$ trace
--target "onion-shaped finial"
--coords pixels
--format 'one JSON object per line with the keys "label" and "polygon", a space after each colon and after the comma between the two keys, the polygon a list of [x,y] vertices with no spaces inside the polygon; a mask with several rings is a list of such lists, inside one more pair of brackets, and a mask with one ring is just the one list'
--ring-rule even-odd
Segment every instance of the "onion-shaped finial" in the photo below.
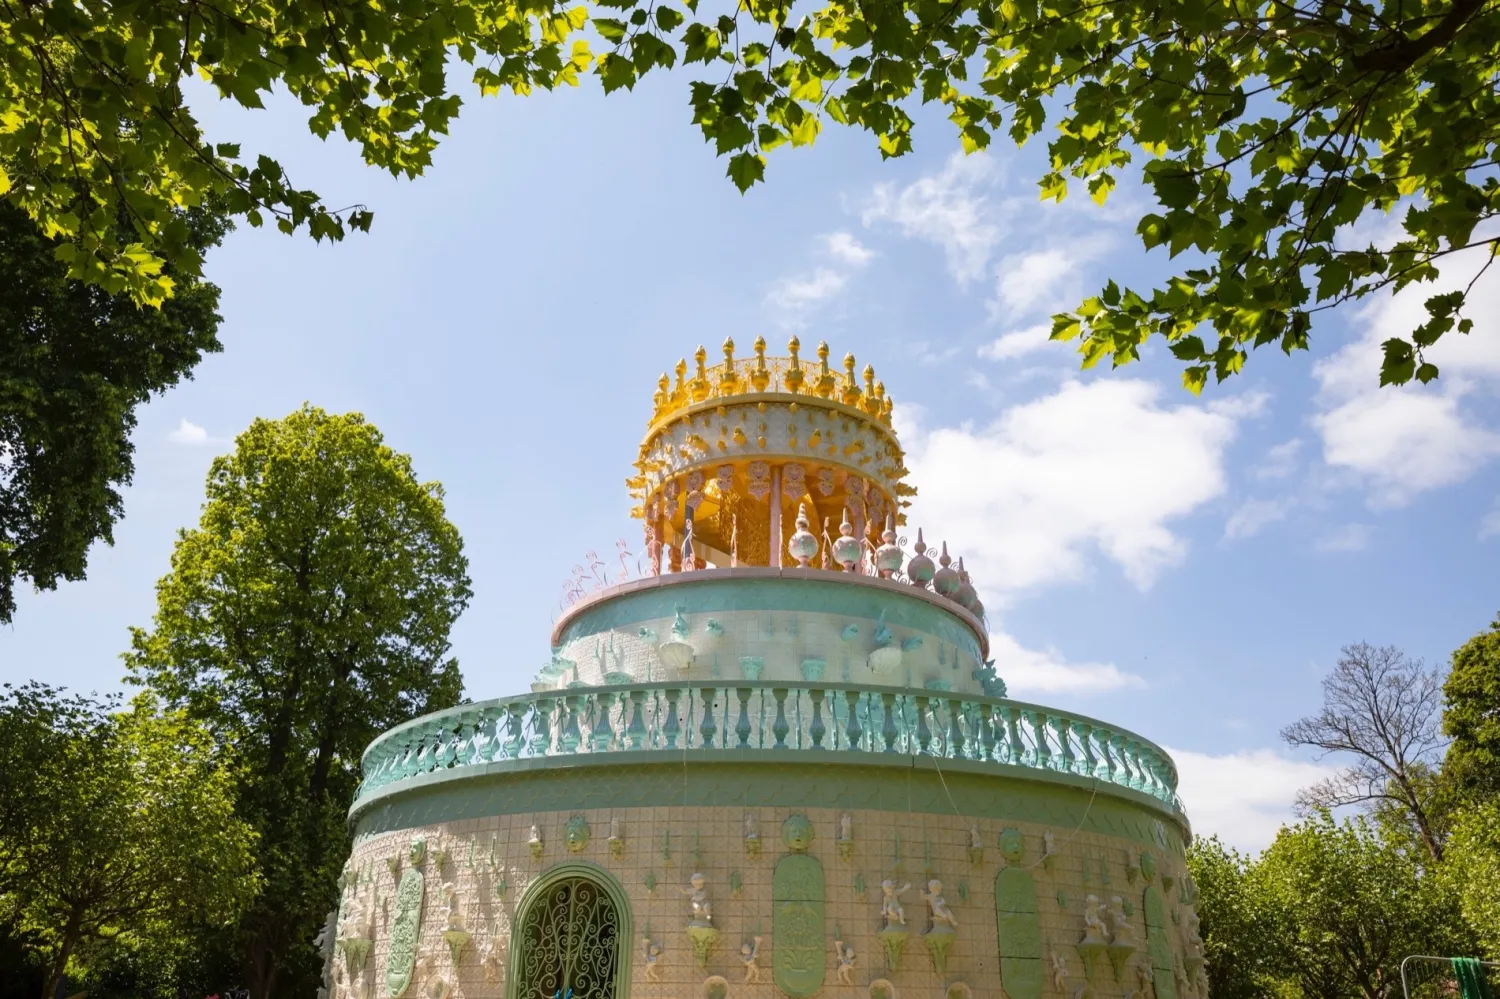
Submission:
{"label": "onion-shaped finial", "polygon": [[833,544],[833,559],[847,571],[852,571],[859,560],[861,552],[861,545],[859,540],[853,536],[854,530],[849,518],[847,506],[843,512],[843,519],[839,529],[841,535]]}
{"label": "onion-shaped finial", "polygon": [[943,542],[941,554],[939,560],[939,568],[933,578],[933,587],[940,594],[951,599],[955,597],[961,582],[958,572],[951,567],[952,560],[947,551],[946,542]]}
{"label": "onion-shaped finial", "polygon": [[894,514],[888,511],[884,531],[881,536],[883,543],[875,552],[874,563],[879,575],[884,578],[889,578],[900,569],[905,556],[897,542],[897,535],[894,529]]}
{"label": "onion-shaped finial", "polygon": [[963,560],[961,557],[958,561],[958,572],[960,580],[954,599],[967,609],[972,610],[978,599],[977,592],[971,582],[970,577],[964,566]]}
{"label": "onion-shaped finial", "polygon": [[800,567],[809,569],[812,558],[817,555],[819,548],[818,539],[811,533],[805,504],[799,504],[798,515],[795,522],[797,528],[788,540],[788,552],[797,559]]}
{"label": "onion-shaped finial", "polygon": [[927,555],[922,530],[919,528],[916,546],[917,553],[909,560],[907,567],[908,578],[912,585],[925,588],[932,582],[936,568],[932,559]]}

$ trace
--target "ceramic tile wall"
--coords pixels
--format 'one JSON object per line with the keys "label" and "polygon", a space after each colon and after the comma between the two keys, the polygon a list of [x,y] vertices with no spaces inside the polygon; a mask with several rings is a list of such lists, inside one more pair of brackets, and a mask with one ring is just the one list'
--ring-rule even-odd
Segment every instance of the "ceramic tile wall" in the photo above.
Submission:
{"label": "ceramic tile wall", "polygon": [[[511,926],[532,882],[550,866],[569,859],[594,863],[615,877],[629,896],[632,913],[630,995],[636,999],[698,999],[711,975],[728,981],[727,997],[766,999],[781,995],[772,982],[772,876],[777,860],[788,852],[780,837],[786,809],[660,807],[492,817],[379,835],[360,842],[350,862],[350,890],[374,909],[374,943],[363,977],[339,984],[336,999],[381,999],[389,995],[385,974],[396,887],[386,858],[406,854],[413,838],[426,837],[425,902],[418,952],[429,963],[406,990],[406,996],[438,999],[445,983],[456,999],[505,998]],[[805,809],[817,833],[809,853],[823,864],[828,965],[821,996],[864,998],[876,978],[892,982],[898,999],[959,999],[961,982],[977,997],[1001,997],[993,882],[1003,863],[997,843],[1002,827],[1013,826],[1024,834],[1027,852],[1018,866],[1029,869],[1036,883],[1045,959],[1061,953],[1068,969],[1065,992],[1057,992],[1049,967],[1043,999],[1089,999],[1078,990],[1087,984],[1094,998],[1129,997],[1136,987],[1133,965],[1144,960],[1145,941],[1139,847],[1103,834],[1052,827],[1056,855],[1043,864],[1044,825],[986,820],[977,823],[985,854],[977,865],[969,855],[971,821],[965,818],[869,811],[850,811],[854,846],[847,860],[838,851],[839,810]],[[1133,907],[1131,922],[1141,946],[1118,983],[1103,958],[1087,981],[1075,943],[1081,939],[1086,895],[1121,896]],[[959,925],[945,975],[935,973],[920,936],[927,926],[927,909],[918,891],[929,878],[937,878]],[[898,970],[888,971],[878,938],[881,879],[893,876],[913,887],[903,895],[911,935]],[[696,869],[705,874],[720,938],[700,969],[685,931],[691,910],[682,889]],[[1171,921],[1165,929],[1174,953],[1183,950],[1183,859],[1154,851],[1157,886],[1163,886]],[[442,884],[453,883],[463,924],[473,935],[454,965],[443,935],[448,919]],[[857,951],[856,986],[838,984],[832,945],[836,932]],[[745,984],[739,946],[757,933],[761,936],[761,984]],[[570,855],[565,844],[565,826],[572,815],[584,815],[591,829],[586,847]],[[648,933],[662,948],[657,982],[646,981],[643,937]],[[745,815],[754,815],[763,846],[758,857],[746,855]],[[607,842],[613,818],[624,841],[623,857],[613,857]],[[541,859],[533,859],[528,843],[534,822],[545,841]]]}

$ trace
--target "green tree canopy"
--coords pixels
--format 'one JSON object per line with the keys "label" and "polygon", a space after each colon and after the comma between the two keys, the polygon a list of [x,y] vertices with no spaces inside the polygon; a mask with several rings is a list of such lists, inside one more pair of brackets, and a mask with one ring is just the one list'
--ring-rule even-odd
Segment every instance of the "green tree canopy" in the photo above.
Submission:
{"label": "green tree canopy", "polygon": [[1500,798],[1493,798],[1461,812],[1455,822],[1444,867],[1465,918],[1490,960],[1500,961]]}
{"label": "green tree canopy", "polygon": [[[112,526],[123,512],[119,488],[131,481],[135,408],[188,375],[204,353],[217,351],[219,288],[192,275],[178,274],[175,295],[159,308],[141,307],[129,298],[68,277],[68,267],[53,255],[64,242],[47,238],[16,204],[0,200],[0,456],[0,618],[0,625],[12,619],[16,580],[25,579],[40,588],[53,588],[59,579],[82,579],[90,546],[98,540],[112,541]],[[189,246],[199,253],[223,239],[227,218],[211,211],[178,212]]]}
{"label": "green tree canopy", "polygon": [[[395,0],[242,0],[224,5],[18,2],[0,9],[0,186],[62,245],[72,275],[157,303],[172,290],[164,259],[193,274],[199,255],[175,210],[221,196],[235,215],[335,239],[372,221],[367,209],[330,210],[317,193],[295,188],[278,162],[230,143],[209,145],[184,99],[184,79],[198,74],[225,96],[253,109],[276,86],[310,108],[309,127],[321,137],[338,131],[358,145],[368,163],[406,177],[421,173],[460,107],[450,60],[469,65],[480,92],[525,94],[597,75],[606,91],[630,88],[644,73],[685,63],[704,67],[691,88],[692,119],[728,162],[728,174],[742,190],[762,179],[769,150],[812,143],[826,120],[871,131],[885,157],[911,150],[914,102],[944,108],[968,150],[985,148],[999,129],[1019,144],[1047,130],[1050,168],[1040,182],[1041,197],[1061,199],[1075,180],[1102,202],[1126,169],[1134,169],[1160,203],[1137,228],[1145,247],[1193,254],[1176,275],[1147,293],[1110,286],[1056,323],[1054,336],[1080,339],[1084,364],[1133,361],[1148,337],[1162,335],[1183,363],[1189,388],[1239,372],[1253,346],[1306,347],[1314,314],[1382,289],[1433,279],[1443,256],[1477,245],[1489,260],[1496,240],[1482,225],[1499,211],[1500,9],[1484,0],[1314,0],[1271,4],[1226,0],[860,0],[828,0],[799,9],[781,0],[718,4],[598,0],[588,3]],[[1386,346],[1383,382],[1438,375],[1422,351],[1449,330],[1468,331],[1461,290],[1432,297],[1427,322]],[[1400,212],[1400,234],[1391,246],[1345,245],[1335,238],[1368,213]]]}
{"label": "green tree canopy", "polygon": [[132,676],[206,724],[220,742],[233,745],[247,765],[236,809],[260,833],[258,863],[266,885],[241,925],[248,983],[254,995],[311,994],[319,963],[310,944],[325,914],[336,902],[336,880],[349,848],[345,814],[357,786],[360,754],[377,733],[415,715],[456,704],[462,687],[457,662],[450,654],[449,630],[472,594],[458,530],[446,519],[440,485],[417,481],[409,458],[386,447],[379,431],[357,414],[331,415],[309,405],[282,420],[257,420],[237,440],[235,450],[212,463],[200,524],[180,536],[169,573],[160,581],[154,626],[135,630],[127,660]]}
{"label": "green tree canopy", "polygon": [[1273,914],[1272,938],[1281,942],[1271,957],[1282,979],[1293,986],[1304,999],[1390,999],[1401,994],[1399,964],[1407,955],[1468,953],[1470,939],[1447,880],[1423,863],[1425,856],[1383,836],[1362,818],[1337,823],[1326,812],[1296,826],[1284,827],[1249,873],[1250,891],[1258,897],[1262,912]]}
{"label": "green tree canopy", "polygon": [[0,905],[24,939],[44,955],[49,974],[42,999],[54,997],[70,960],[80,948],[125,937],[137,940],[176,936],[185,926],[233,922],[256,888],[252,864],[254,833],[234,815],[235,776],[203,727],[179,712],[160,714],[153,696],[142,694],[128,713],[112,714],[110,704],[65,696],[56,689],[35,683],[0,694],[0,762],[7,804],[0,813]]}
{"label": "green tree canopy", "polygon": [[1281,943],[1276,934],[1281,928],[1274,916],[1266,911],[1265,899],[1256,892],[1250,874],[1254,859],[1227,847],[1215,836],[1207,839],[1195,837],[1187,853],[1187,866],[1197,892],[1197,907],[1204,944],[1210,995],[1217,999],[1264,999],[1279,969],[1274,959]]}
{"label": "green tree canopy", "polygon": [[1444,685],[1446,704],[1442,719],[1444,730],[1452,740],[1444,761],[1444,773],[1459,796],[1500,798],[1500,615],[1488,629],[1472,638],[1452,654],[1450,673]]}

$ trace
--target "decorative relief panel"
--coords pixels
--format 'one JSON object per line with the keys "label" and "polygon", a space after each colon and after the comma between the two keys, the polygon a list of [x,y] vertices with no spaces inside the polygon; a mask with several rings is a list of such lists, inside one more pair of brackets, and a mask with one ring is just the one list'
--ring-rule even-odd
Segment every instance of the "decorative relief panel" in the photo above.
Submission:
{"label": "decorative relief panel", "polygon": [[824,925],[825,894],[822,864],[815,858],[802,853],[782,857],[775,868],[772,899],[773,913],[773,979],[783,993],[796,999],[813,995],[823,985],[827,955]]}

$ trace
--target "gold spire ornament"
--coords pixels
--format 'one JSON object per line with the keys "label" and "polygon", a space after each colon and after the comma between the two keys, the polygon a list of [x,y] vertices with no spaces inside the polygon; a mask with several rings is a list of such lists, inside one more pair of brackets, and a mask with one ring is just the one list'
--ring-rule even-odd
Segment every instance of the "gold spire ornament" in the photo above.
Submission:
{"label": "gold spire ornament", "polygon": [[732,338],[726,338],[723,344],[724,362],[718,385],[718,395],[727,396],[738,394],[740,382],[735,369],[734,354],[734,342]]}
{"label": "gold spire ornament", "polygon": [[841,400],[845,405],[858,406],[862,393],[856,382],[855,370],[857,362],[854,354],[850,353],[844,357],[844,364],[845,372],[841,394]]}
{"label": "gold spire ornament", "polygon": [[702,402],[709,396],[711,389],[706,370],[706,360],[707,354],[705,348],[700,344],[694,355],[696,366],[696,375],[689,385],[692,398],[695,403]]}
{"label": "gold spire ornament", "polygon": [[788,369],[783,379],[787,391],[796,394],[801,392],[804,378],[799,357],[800,343],[795,335],[789,339],[788,346],[790,357]]}
{"label": "gold spire ornament", "polygon": [[758,336],[754,342],[754,349],[756,360],[755,366],[752,370],[750,377],[751,383],[756,393],[765,392],[770,382],[771,374],[765,363],[766,343],[764,337]]}
{"label": "gold spire ornament", "polygon": [[836,387],[836,379],[830,370],[828,359],[830,351],[826,341],[820,342],[817,352],[820,364],[818,380],[816,386],[816,394],[822,398],[829,399],[833,397]]}

